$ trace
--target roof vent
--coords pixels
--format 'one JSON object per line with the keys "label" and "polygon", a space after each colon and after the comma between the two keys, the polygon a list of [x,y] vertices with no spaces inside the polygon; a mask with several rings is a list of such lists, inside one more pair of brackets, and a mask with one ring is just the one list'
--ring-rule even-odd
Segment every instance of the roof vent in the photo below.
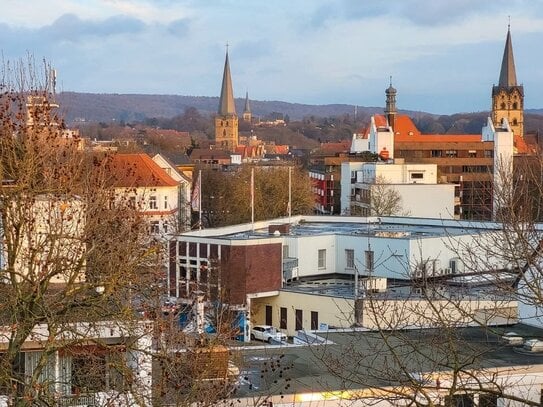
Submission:
{"label": "roof vent", "polygon": [[269,225],[268,232],[271,235],[276,235],[275,231],[278,231],[280,235],[282,235],[289,234],[290,230],[290,224],[286,223],[282,224],[273,224]]}

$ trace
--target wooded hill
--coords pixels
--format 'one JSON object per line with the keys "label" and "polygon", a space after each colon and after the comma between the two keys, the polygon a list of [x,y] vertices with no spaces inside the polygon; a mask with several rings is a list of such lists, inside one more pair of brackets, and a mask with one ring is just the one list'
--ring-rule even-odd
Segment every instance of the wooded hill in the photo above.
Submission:
{"label": "wooded hill", "polygon": [[[154,118],[158,118],[157,125],[162,127],[164,121],[181,122],[177,126],[168,125],[162,128],[172,128],[179,131],[195,131],[182,125],[183,120],[175,120],[183,118],[190,108],[195,108],[205,121],[209,121],[208,125],[212,126],[210,115],[214,114],[218,105],[218,97],[167,95],[104,94],[61,92],[57,97],[66,121],[70,126],[77,122],[126,123],[134,123],[138,122],[152,124]],[[323,141],[344,138],[357,129],[368,124],[370,115],[383,112],[383,107],[357,107],[357,118],[353,121],[355,106],[346,104],[313,105],[273,101],[264,101],[250,100],[253,116],[264,119],[278,113],[292,121],[300,121],[314,124],[320,131],[330,127],[331,132],[316,132],[325,134],[305,135],[312,139]],[[486,123],[489,112],[462,113],[450,115],[438,115],[417,111],[400,110],[400,113],[409,115],[422,132],[428,134],[480,134],[482,126]],[[530,133],[543,132],[543,109],[526,110],[525,119],[525,132]],[[337,132],[337,119],[347,124],[348,130]],[[241,114],[244,106],[244,99],[238,98],[236,102],[237,111]],[[336,120],[319,120],[325,118],[336,118]],[[294,131],[307,133],[298,128]],[[204,128],[198,130],[208,133]]]}

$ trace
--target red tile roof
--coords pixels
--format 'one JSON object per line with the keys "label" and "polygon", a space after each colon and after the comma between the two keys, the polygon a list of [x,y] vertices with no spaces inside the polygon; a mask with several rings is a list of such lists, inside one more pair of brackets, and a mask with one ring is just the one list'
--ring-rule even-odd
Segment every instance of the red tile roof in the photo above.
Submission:
{"label": "red tile roof", "polygon": [[111,181],[113,186],[118,187],[153,187],[176,186],[180,185],[146,154],[116,154],[107,158],[105,164],[107,169],[111,174]]}
{"label": "red tile roof", "polygon": [[320,148],[321,151],[327,153],[335,153],[348,152],[350,149],[352,140],[341,140],[343,141],[335,142],[331,142],[321,143]]}
{"label": "red tile roof", "polygon": [[514,135],[514,145],[515,153],[522,154],[532,154],[536,153],[537,149],[537,146],[532,144],[528,144],[525,139],[524,139],[518,135]]}
{"label": "red tile roof", "polygon": [[[410,142],[437,142],[441,143],[464,142],[482,142],[482,136],[475,134],[421,134],[420,130],[415,125],[410,117],[406,115],[396,115],[394,130],[395,134],[394,140],[399,143]],[[388,124],[384,115],[374,115],[375,123],[377,127],[383,127]],[[369,133],[369,129],[368,127],[367,133]]]}

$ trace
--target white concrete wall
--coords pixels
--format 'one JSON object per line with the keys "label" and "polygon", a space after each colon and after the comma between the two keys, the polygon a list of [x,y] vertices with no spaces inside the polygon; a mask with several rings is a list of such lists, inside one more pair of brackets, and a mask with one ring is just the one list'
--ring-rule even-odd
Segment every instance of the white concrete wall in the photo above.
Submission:
{"label": "white concrete wall", "polygon": [[384,150],[387,150],[389,154],[389,159],[394,159],[394,133],[390,127],[384,128],[377,128],[375,124],[374,118],[372,115],[370,125],[369,146],[369,150],[374,153],[379,154]]}
{"label": "white concrete wall", "polygon": [[445,219],[454,219],[455,188],[455,184],[396,184],[390,186],[397,190],[402,199],[402,208],[406,215],[416,217],[440,218]]}
{"label": "white concrete wall", "polygon": [[341,165],[341,179],[340,183],[341,189],[340,204],[341,208],[340,210],[340,214],[345,215],[349,215],[350,211],[351,189],[353,184],[351,184],[351,174],[354,170],[355,173],[363,168],[363,166],[368,163],[362,162],[343,162]]}
{"label": "white concrete wall", "polygon": [[354,133],[352,139],[350,152],[353,153],[359,153],[367,151],[369,151],[369,138],[362,138],[364,134],[360,134]]}

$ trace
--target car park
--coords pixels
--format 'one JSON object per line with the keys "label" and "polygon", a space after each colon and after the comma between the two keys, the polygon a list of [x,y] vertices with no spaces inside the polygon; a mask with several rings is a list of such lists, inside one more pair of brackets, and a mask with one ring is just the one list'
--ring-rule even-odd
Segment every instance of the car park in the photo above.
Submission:
{"label": "car park", "polygon": [[271,343],[275,340],[276,341],[283,342],[287,340],[287,336],[276,328],[272,326],[268,325],[257,325],[251,328],[251,340],[259,340]]}

